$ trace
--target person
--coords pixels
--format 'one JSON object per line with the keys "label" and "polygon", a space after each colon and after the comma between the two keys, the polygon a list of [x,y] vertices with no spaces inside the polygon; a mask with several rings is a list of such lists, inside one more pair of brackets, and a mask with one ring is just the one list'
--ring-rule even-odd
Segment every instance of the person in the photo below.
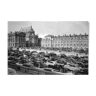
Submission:
{"label": "person", "polygon": [[78,54],[75,55],[78,57]]}
{"label": "person", "polygon": [[48,54],[48,51],[46,51],[46,54]]}

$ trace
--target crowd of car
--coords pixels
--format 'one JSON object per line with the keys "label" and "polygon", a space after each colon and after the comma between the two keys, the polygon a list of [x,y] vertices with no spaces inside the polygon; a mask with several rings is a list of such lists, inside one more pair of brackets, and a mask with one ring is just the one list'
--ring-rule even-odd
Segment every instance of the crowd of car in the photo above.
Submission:
{"label": "crowd of car", "polygon": [[76,75],[82,74],[83,75],[88,75],[88,56],[84,56],[80,57],[77,55],[76,56],[70,55],[68,56],[63,53],[64,54],[57,54],[53,52],[50,53],[46,52],[42,52],[32,51],[32,52],[24,50],[20,51],[19,49],[14,50],[11,48],[12,49],[8,49],[8,67],[10,67],[10,64],[17,65],[19,65],[32,68],[43,68],[47,70],[47,71],[51,71],[53,70],[57,72],[66,73],[71,72]]}

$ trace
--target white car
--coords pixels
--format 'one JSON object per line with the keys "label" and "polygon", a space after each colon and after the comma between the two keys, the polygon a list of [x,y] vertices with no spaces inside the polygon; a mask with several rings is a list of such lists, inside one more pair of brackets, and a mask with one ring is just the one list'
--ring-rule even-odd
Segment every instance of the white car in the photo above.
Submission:
{"label": "white car", "polygon": [[16,65],[21,65],[22,66],[24,64],[16,63]]}
{"label": "white car", "polygon": [[44,64],[49,65],[55,65],[56,63],[56,61],[48,61]]}
{"label": "white car", "polygon": [[66,64],[68,65],[66,65],[63,67],[73,71],[76,70],[80,70],[82,68],[80,67],[75,67],[77,66]]}

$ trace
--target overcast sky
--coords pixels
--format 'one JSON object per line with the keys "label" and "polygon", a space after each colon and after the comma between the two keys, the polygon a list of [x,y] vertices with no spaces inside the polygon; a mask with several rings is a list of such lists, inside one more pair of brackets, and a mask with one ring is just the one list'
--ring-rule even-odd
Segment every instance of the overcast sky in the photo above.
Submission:
{"label": "overcast sky", "polygon": [[85,34],[85,33],[89,34],[89,23],[86,21],[36,21],[32,22],[26,21],[16,21],[12,22],[14,21],[9,21],[8,24],[8,32],[13,31],[11,32],[18,31],[22,28],[20,27],[24,28],[22,27],[27,27],[32,26],[35,32],[35,34],[37,34],[41,37],[42,37],[49,34],[56,35],[72,34]]}

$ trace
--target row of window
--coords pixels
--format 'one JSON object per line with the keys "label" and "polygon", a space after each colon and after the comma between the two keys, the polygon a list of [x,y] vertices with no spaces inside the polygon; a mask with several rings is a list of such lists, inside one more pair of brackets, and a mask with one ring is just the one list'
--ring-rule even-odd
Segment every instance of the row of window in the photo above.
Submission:
{"label": "row of window", "polygon": [[[54,43],[71,43],[75,42],[78,43],[87,43],[89,41],[52,41],[53,44]],[[52,42],[45,41],[46,42],[41,42],[44,43],[51,43]]]}
{"label": "row of window", "polygon": [[19,46],[23,47],[26,45],[22,44],[19,44],[9,43],[9,45],[7,46],[12,47],[19,47],[17,46],[21,47]]}
{"label": "row of window", "polygon": [[9,38],[8,41],[11,42],[15,42],[15,38]]}
{"label": "row of window", "polygon": [[56,39],[53,40],[83,40],[81,39],[85,40],[89,38],[59,38],[61,39],[56,38]]}
{"label": "row of window", "polygon": [[[23,37],[17,38],[16,36],[16,41],[19,41],[24,42],[25,40],[25,38]],[[8,41],[11,42],[15,42],[15,38],[14,37],[12,38],[8,38]]]}
{"label": "row of window", "polygon": [[50,40],[48,41],[53,40],[83,40],[81,39],[86,40],[89,38],[87,37],[77,37],[69,38],[71,37],[67,38],[69,37],[65,38],[55,38],[49,39],[47,38],[42,40]]}
{"label": "row of window", "polygon": [[25,38],[21,37],[20,38],[16,38],[17,40],[15,41],[19,41],[18,40],[22,42],[25,41]]}
{"label": "row of window", "polygon": [[53,45],[48,44],[44,44],[41,46],[89,46],[86,44],[54,44],[56,45],[52,44]]}
{"label": "row of window", "polygon": [[49,43],[42,43],[42,45],[59,45],[57,44],[64,45],[75,45],[73,44],[78,45],[86,45],[84,44],[88,45],[88,43],[84,42],[82,43],[51,43],[53,44]]}
{"label": "row of window", "polygon": [[11,43],[7,46],[11,47],[15,47],[15,44],[11,44]]}

